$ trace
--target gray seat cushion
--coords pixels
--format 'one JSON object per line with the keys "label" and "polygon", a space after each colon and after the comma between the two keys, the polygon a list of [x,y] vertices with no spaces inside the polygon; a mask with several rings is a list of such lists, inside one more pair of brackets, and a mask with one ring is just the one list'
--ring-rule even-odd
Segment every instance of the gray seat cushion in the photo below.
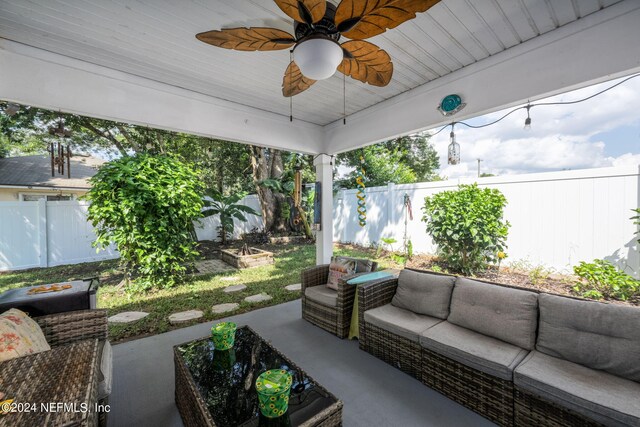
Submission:
{"label": "gray seat cushion", "polygon": [[453,292],[451,304],[451,312],[447,320],[452,323],[528,350],[534,350],[537,322],[537,293],[480,282],[464,278],[457,278]]}
{"label": "gray seat cushion", "polygon": [[315,286],[309,287],[305,289],[305,297],[323,305],[330,307],[337,307],[337,291],[329,288],[324,285]]}
{"label": "gray seat cushion", "polygon": [[398,279],[398,284],[396,292],[392,300],[391,304],[397,307],[409,310],[415,313],[435,317],[442,319],[446,319],[449,314],[449,308],[455,277],[419,272],[405,269],[400,272]]}
{"label": "gray seat cushion", "polygon": [[539,334],[536,349],[541,352],[595,369],[603,370],[618,376],[640,382],[640,308],[578,300],[551,295],[541,294],[539,298],[540,312]]}
{"label": "gray seat cushion", "polygon": [[423,332],[420,337],[421,346],[477,370],[505,380],[512,381],[514,368],[527,356],[528,351],[516,346],[453,324],[443,320],[443,322]]}
{"label": "gray seat cushion", "polygon": [[418,342],[420,333],[443,321],[437,318],[422,315],[388,304],[383,306],[368,310],[364,314],[364,321],[378,327],[413,341]]}
{"label": "gray seat cushion", "polygon": [[112,386],[112,369],[113,363],[112,348],[110,342],[107,340],[99,342],[99,364],[100,362],[98,377],[99,382],[98,385],[98,400],[102,400],[106,398],[111,394]]}
{"label": "gray seat cushion", "polygon": [[519,387],[548,400],[586,416],[605,425],[615,426],[626,425],[640,425],[640,384],[605,372],[591,369],[572,362],[550,356],[534,350],[516,369],[514,375],[514,383]]}

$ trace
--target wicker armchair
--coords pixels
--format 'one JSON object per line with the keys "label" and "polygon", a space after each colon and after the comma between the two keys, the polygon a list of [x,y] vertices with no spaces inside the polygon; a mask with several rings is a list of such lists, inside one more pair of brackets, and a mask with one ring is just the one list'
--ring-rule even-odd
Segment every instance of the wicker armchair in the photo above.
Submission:
{"label": "wicker armchair", "polygon": [[[371,261],[371,268],[366,271],[356,271],[356,274],[343,277],[339,282],[337,291],[326,288],[329,274],[329,265],[322,265],[303,270],[301,276],[302,317],[311,323],[341,338],[346,338],[349,332],[354,300],[356,293],[357,286],[347,284],[346,282],[356,276],[369,273],[376,270],[378,264]],[[323,290],[328,294],[330,298],[335,297],[336,301],[335,305],[322,301],[307,296],[307,289],[318,286],[324,286]]]}
{"label": "wicker armchair", "polygon": [[[49,351],[13,359],[0,363],[0,387],[13,392],[17,398],[28,396],[36,401],[51,402],[57,398],[63,400],[69,396],[76,396],[79,391],[83,396],[82,401],[76,403],[88,403],[91,409],[81,422],[76,419],[49,420],[46,424],[93,425],[106,426],[106,411],[93,412],[93,405],[97,403],[103,407],[108,404],[108,396],[98,400],[98,385],[101,380],[100,362],[108,335],[107,310],[83,310],[42,316],[33,318],[41,328],[51,348]],[[34,418],[43,415],[34,413],[7,414],[6,419],[18,424],[40,422]]]}

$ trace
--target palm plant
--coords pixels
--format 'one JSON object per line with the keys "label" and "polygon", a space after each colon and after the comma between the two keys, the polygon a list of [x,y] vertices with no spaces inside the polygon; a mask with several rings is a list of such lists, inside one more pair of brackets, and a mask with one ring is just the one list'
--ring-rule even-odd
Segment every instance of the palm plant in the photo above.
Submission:
{"label": "palm plant", "polygon": [[219,238],[224,246],[227,242],[228,237],[233,235],[234,229],[234,218],[243,221],[247,221],[246,214],[260,216],[260,214],[252,208],[238,203],[248,194],[243,192],[227,195],[226,196],[215,189],[211,189],[205,193],[210,197],[204,199],[203,217],[207,217],[215,215],[220,215]]}

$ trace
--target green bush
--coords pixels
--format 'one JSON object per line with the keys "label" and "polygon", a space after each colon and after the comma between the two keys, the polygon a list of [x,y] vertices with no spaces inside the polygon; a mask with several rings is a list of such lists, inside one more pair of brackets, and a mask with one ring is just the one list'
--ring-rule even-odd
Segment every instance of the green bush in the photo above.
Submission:
{"label": "green bush", "polygon": [[486,188],[481,190],[476,184],[471,185],[460,185],[458,190],[441,192],[425,199],[423,210],[424,214],[422,221],[427,224],[426,230],[438,247],[439,254],[452,270],[469,275],[486,268],[487,264],[496,261],[498,252],[503,252],[506,248],[505,242],[508,234],[509,222],[503,220],[503,210],[507,202],[505,197],[499,190]]}
{"label": "green bush", "polygon": [[578,266],[574,266],[574,272],[581,280],[577,281],[573,289],[582,296],[595,299],[610,298],[624,300],[636,296],[640,296],[640,282],[629,275],[621,271],[610,262],[599,259],[595,259],[592,263],[581,262]]}
{"label": "green bush", "polygon": [[197,255],[193,233],[193,221],[201,216],[202,200],[199,194],[200,182],[198,175],[190,167],[171,157],[140,154],[135,156],[129,156],[106,163],[91,180],[92,188],[84,198],[90,202],[88,218],[96,229],[97,238],[93,245],[100,249],[113,243],[120,253],[121,261],[128,278],[135,275],[135,280],[129,288],[136,291],[146,290],[155,287],[163,288],[172,287],[182,279],[186,271],[185,263],[193,259]]}

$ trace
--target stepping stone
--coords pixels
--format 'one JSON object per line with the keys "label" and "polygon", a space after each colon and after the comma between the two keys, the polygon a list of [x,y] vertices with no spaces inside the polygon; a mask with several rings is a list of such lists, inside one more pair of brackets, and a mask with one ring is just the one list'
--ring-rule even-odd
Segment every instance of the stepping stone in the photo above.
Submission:
{"label": "stepping stone", "polygon": [[245,298],[244,301],[251,303],[256,303],[270,300],[273,298],[272,297],[265,293],[255,295],[251,296]]}
{"label": "stepping stone", "polygon": [[139,320],[147,316],[150,313],[142,312],[122,312],[108,318],[108,322],[113,323],[131,323]]}
{"label": "stepping stone", "polygon": [[247,288],[246,285],[242,284],[237,284],[239,285],[234,285],[226,287],[223,291],[226,293],[240,292],[241,291],[245,290]]}
{"label": "stepping stone", "polygon": [[239,306],[239,304],[235,303],[225,303],[221,304],[215,305],[212,308],[212,312],[216,314],[219,314],[236,310]]}
{"label": "stepping stone", "polygon": [[197,319],[201,318],[203,316],[203,312],[198,310],[190,310],[182,312],[176,313],[169,316],[169,322],[173,325],[191,321]]}
{"label": "stepping stone", "polygon": [[224,277],[220,279],[220,280],[224,282],[229,281],[236,281],[240,278],[236,277]]}
{"label": "stepping stone", "polygon": [[301,290],[301,284],[293,284],[291,285],[285,286],[285,289],[292,292],[299,291]]}

